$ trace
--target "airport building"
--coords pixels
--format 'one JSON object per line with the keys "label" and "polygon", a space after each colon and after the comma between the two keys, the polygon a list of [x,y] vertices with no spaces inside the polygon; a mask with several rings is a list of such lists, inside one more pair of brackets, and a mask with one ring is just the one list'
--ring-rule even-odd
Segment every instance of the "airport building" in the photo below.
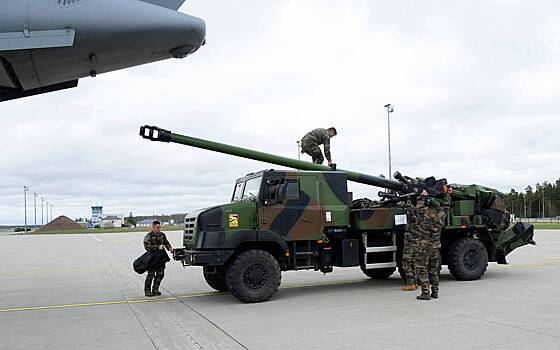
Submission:
{"label": "airport building", "polygon": [[111,214],[112,215],[107,215],[102,217],[101,222],[101,227],[106,228],[122,227],[124,224],[124,217],[123,215],[119,215]]}
{"label": "airport building", "polygon": [[102,209],[104,208],[101,206],[92,206],[91,209],[92,209],[91,220],[91,224],[93,227],[100,226],[101,226],[102,223],[101,218],[103,214]]}

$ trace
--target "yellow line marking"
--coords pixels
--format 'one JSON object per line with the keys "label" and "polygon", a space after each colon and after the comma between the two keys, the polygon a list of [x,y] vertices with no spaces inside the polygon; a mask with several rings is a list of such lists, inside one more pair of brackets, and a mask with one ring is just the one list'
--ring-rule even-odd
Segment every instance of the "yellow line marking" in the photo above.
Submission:
{"label": "yellow line marking", "polygon": [[[175,300],[209,296],[214,296],[228,294],[227,292],[204,292],[185,295],[180,295],[176,297],[170,297],[143,299],[109,301],[85,303],[67,304],[43,306],[26,307],[16,308],[0,309],[0,313],[23,311],[30,311],[84,307],[109,305],[128,304],[134,304]],[[280,289],[289,289],[334,285],[350,284],[368,281],[368,279],[359,279],[357,280],[350,280],[316,283],[289,285],[281,287]],[[507,265],[492,267],[488,269],[490,271],[512,269],[533,268],[539,267],[554,266],[560,265],[560,261],[556,262],[548,262],[527,264]]]}
{"label": "yellow line marking", "polygon": [[58,309],[81,307],[96,306],[109,305],[128,304],[132,304],[152,302],[166,301],[175,300],[178,298],[188,298],[199,297],[223,294],[228,294],[224,292],[208,292],[206,293],[199,293],[174,297],[153,298],[149,299],[125,300],[110,301],[98,302],[84,303],[68,304],[54,305],[44,306],[26,307],[5,309],[0,309],[0,313],[4,312],[25,311],[39,310]]}
{"label": "yellow line marking", "polygon": [[370,280],[368,279],[361,279],[359,280],[353,280],[337,281],[320,283],[310,284],[286,285],[288,286],[279,287],[281,288],[279,289],[287,289],[300,288],[311,287],[322,286],[333,285],[350,284],[355,283],[366,282]]}

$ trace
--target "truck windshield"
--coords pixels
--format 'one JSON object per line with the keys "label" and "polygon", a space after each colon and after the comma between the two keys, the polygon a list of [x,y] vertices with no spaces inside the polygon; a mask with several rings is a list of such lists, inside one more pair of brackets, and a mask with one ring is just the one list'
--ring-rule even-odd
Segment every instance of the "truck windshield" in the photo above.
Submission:
{"label": "truck windshield", "polygon": [[260,188],[262,181],[262,176],[260,176],[248,180],[246,181],[243,193],[242,199],[248,199],[257,198]]}
{"label": "truck windshield", "polygon": [[243,182],[239,182],[235,184],[234,192],[232,198],[232,202],[238,201],[240,200],[242,196]]}

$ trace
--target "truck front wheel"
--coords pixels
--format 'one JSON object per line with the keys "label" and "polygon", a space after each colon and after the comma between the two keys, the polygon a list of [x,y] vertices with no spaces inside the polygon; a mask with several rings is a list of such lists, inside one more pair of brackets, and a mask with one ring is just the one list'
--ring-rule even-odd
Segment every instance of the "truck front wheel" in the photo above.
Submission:
{"label": "truck front wheel", "polygon": [[228,290],[237,298],[243,302],[252,303],[265,301],[271,298],[278,290],[281,280],[281,270],[278,262],[272,255],[265,251],[261,250],[248,250],[238,255],[228,267],[226,273],[226,282]]}
{"label": "truck front wheel", "polygon": [[227,285],[225,279],[225,272],[223,268],[216,268],[212,269],[208,267],[203,267],[203,274],[205,279],[209,286],[218,291],[223,292],[227,292],[228,290]]}
{"label": "truck front wheel", "polygon": [[488,254],[485,246],[480,240],[470,237],[463,237],[452,243],[448,250],[448,267],[452,275],[458,280],[464,280],[464,281],[480,279],[484,274],[488,265]]}

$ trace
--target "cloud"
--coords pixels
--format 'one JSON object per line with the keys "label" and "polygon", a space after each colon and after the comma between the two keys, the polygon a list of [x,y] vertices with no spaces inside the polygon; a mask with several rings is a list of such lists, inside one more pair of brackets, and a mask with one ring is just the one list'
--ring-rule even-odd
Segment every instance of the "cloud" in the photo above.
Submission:
{"label": "cloud", "polygon": [[[234,179],[254,171],[275,166],[181,146],[149,142],[137,136],[139,126],[148,123],[186,134],[296,158],[296,141],[311,128],[335,125],[340,133],[333,141],[333,157],[340,167],[371,174],[387,173],[387,119],[383,105],[391,102],[397,107],[391,117],[393,168],[409,175],[446,177],[450,182],[479,183],[506,191],[558,177],[560,115],[557,108],[560,46],[559,5],[550,0],[537,6],[519,1],[492,1],[479,6],[470,3],[452,2],[288,1],[277,2],[245,1],[220,4],[192,0],[181,10],[206,19],[208,30],[207,44],[187,60],[170,60],[81,80],[79,88],[0,104],[0,165],[0,223],[20,223],[23,219],[23,183],[55,203],[55,215],[88,216],[91,204],[102,204],[107,212],[143,214],[184,212],[230,200]],[[374,196],[378,189],[352,183],[353,197]]]}

